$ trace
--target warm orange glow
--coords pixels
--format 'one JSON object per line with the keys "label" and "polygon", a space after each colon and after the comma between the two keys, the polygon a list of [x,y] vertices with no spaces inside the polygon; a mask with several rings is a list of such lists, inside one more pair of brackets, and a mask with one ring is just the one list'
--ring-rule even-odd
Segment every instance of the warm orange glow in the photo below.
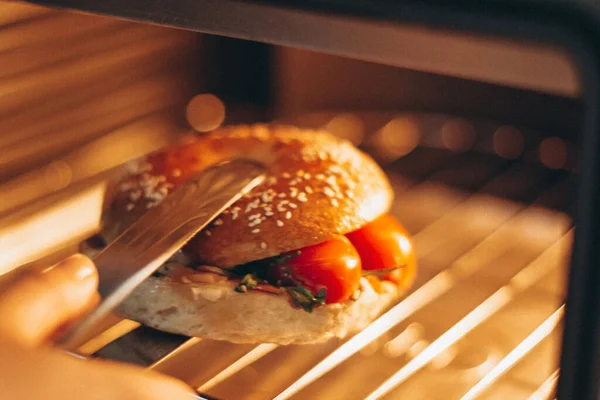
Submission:
{"label": "warm orange glow", "polygon": [[403,156],[414,150],[420,142],[421,130],[416,121],[409,117],[397,117],[389,122],[374,134],[372,141],[376,148],[376,151],[380,158],[390,161]]}
{"label": "warm orange glow", "polygon": [[454,152],[464,152],[468,150],[473,146],[475,139],[475,131],[472,125],[468,121],[461,119],[451,119],[444,124],[442,128],[442,141],[445,147]]}
{"label": "warm orange glow", "polygon": [[62,160],[58,160],[51,163],[44,169],[45,184],[47,188],[54,191],[67,187],[70,183],[72,179],[72,171],[68,163]]}
{"label": "warm orange glow", "polygon": [[524,140],[521,132],[514,128],[509,126],[503,126],[496,130],[493,136],[493,141],[494,151],[501,157],[509,159],[515,159],[522,153],[524,145]]}
{"label": "warm orange glow", "polygon": [[217,97],[211,94],[201,94],[192,98],[188,104],[186,110],[186,117],[189,124],[198,132],[208,132],[218,128],[223,122],[225,118],[225,107],[222,101]]}
{"label": "warm orange glow", "polygon": [[341,114],[335,117],[324,126],[324,129],[338,137],[346,139],[355,145],[357,145],[361,143],[364,137],[364,124],[360,118],[352,114],[347,113],[345,114]]}

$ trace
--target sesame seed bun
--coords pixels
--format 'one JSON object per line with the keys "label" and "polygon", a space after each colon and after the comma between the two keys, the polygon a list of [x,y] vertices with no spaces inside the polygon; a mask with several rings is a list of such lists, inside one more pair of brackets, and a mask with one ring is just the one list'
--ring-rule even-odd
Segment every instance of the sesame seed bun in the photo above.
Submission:
{"label": "sesame seed bun", "polygon": [[106,230],[114,235],[121,232],[166,195],[179,182],[216,162],[236,157],[253,159],[268,164],[268,175],[264,183],[233,205],[187,245],[186,250],[202,263],[223,267],[229,267],[277,255],[328,240],[334,235],[354,231],[387,212],[390,207],[393,196],[388,180],[377,164],[368,156],[346,141],[335,137],[323,131],[310,131],[287,126],[254,125],[223,128],[206,135],[197,137],[164,152],[149,158],[150,163],[140,163],[136,172],[121,182],[107,219]]}
{"label": "sesame seed bun", "polygon": [[[268,175],[264,183],[229,208],[186,245],[185,252],[199,263],[226,268],[270,257],[325,241],[336,235],[355,231],[387,212],[392,202],[392,191],[385,175],[375,162],[348,142],[321,131],[310,131],[287,126],[256,125],[223,128],[203,136],[196,137],[134,165],[131,173],[116,187],[114,199],[106,217],[104,236],[110,241],[188,177],[216,162],[236,157],[250,158],[268,165]],[[310,313],[291,306],[288,295],[251,290],[241,294],[234,290],[237,283],[213,274],[200,273],[183,282],[168,275],[151,277],[138,287],[120,307],[119,314],[163,331],[192,336],[243,343],[317,343],[362,329],[392,302],[398,298],[406,288],[384,281],[376,288],[364,277],[353,300],[317,307]]]}

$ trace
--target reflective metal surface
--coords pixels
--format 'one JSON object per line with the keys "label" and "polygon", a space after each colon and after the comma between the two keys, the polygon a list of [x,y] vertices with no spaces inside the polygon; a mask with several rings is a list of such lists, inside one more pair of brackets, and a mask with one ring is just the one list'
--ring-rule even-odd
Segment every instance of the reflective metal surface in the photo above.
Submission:
{"label": "reflective metal surface", "polygon": [[95,310],[78,323],[61,342],[61,346],[66,349],[75,350],[85,341],[91,330],[125,299],[137,287],[195,235],[205,227],[224,210],[263,181],[266,168],[256,162],[241,160],[233,160],[207,168],[168,195],[164,200],[153,207],[104,249],[94,260],[99,276],[98,290],[102,300]]}

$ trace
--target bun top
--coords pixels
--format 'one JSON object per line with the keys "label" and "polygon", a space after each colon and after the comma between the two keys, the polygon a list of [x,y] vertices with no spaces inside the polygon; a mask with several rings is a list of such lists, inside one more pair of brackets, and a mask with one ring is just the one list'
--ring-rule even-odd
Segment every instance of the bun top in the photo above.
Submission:
{"label": "bun top", "polygon": [[327,240],[336,234],[343,234],[356,230],[388,211],[394,196],[384,173],[372,159],[348,142],[323,132],[276,125],[245,125],[222,128],[209,134],[192,138],[162,152],[151,155],[145,161],[136,163],[130,175],[120,182],[106,219],[105,232],[108,238],[123,231],[149,208],[161,201],[173,188],[209,165],[232,158],[245,158],[262,162],[268,166],[268,176],[264,182],[225,211],[187,245],[185,250],[199,261],[209,265],[229,267],[295,250]]}

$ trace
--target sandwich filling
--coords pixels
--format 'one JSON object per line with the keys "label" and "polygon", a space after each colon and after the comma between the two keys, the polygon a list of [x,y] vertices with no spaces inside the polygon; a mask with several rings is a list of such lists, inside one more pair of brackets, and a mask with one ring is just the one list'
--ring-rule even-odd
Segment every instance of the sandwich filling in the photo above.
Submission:
{"label": "sandwich filling", "polygon": [[194,251],[186,246],[154,274],[159,277],[167,277],[181,283],[214,283],[224,281],[232,282],[236,291],[242,293],[255,290],[276,295],[288,296],[293,306],[311,312],[315,307],[355,300],[359,292],[361,278],[365,277],[376,291],[380,288],[382,281],[389,281],[402,287],[408,287],[415,275],[415,261],[412,242],[404,228],[391,215],[386,214],[368,224],[359,230],[343,235],[336,235],[327,241],[272,257],[228,268],[203,265],[194,260]]}

